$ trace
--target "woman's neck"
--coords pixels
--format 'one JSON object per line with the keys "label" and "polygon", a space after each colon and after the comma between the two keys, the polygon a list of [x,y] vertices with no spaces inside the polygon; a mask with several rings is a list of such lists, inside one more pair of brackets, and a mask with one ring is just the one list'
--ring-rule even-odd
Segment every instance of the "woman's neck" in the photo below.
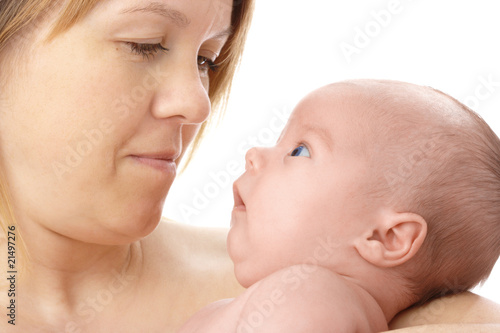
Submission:
{"label": "woman's neck", "polygon": [[122,245],[102,245],[86,243],[69,238],[42,227],[31,225],[22,230],[23,241],[26,245],[27,254],[20,263],[18,270],[21,274],[19,280],[19,305],[23,307],[23,313],[37,313],[44,322],[59,326],[65,321],[82,316],[86,309],[90,317],[92,311],[101,312],[111,300],[126,292],[134,289],[142,274],[142,250],[140,242]]}

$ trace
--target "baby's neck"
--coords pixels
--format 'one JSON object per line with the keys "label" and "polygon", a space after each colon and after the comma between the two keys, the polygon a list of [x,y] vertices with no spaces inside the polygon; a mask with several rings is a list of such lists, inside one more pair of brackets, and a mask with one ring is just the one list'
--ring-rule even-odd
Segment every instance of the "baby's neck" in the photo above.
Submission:
{"label": "baby's neck", "polygon": [[374,273],[366,276],[370,276],[371,279],[351,277],[345,277],[358,286],[371,296],[379,306],[385,317],[388,324],[400,311],[401,311],[412,305],[416,301],[405,295],[406,288],[404,288],[402,281],[383,273]]}

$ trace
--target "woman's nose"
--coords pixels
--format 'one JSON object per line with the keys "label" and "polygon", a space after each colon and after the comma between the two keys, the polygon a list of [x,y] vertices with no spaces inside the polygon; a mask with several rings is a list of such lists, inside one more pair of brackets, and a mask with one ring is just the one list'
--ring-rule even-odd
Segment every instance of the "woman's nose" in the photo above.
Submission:
{"label": "woman's nose", "polygon": [[151,111],[154,117],[161,118],[177,117],[183,124],[198,124],[202,123],[208,118],[211,109],[211,105],[207,89],[203,84],[197,67],[184,62],[182,65],[171,64],[167,66],[156,75],[158,83],[155,92],[151,107]]}
{"label": "woman's nose", "polygon": [[245,157],[246,165],[245,163],[245,168],[247,171],[254,170],[258,170],[262,168],[264,164],[264,148],[259,148],[255,147],[248,150]]}

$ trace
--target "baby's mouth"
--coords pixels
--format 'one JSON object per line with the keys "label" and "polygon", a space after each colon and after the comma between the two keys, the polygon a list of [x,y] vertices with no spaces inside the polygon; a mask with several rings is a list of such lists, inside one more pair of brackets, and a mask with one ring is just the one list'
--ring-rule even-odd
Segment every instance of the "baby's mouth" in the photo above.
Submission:
{"label": "baby's mouth", "polygon": [[233,188],[234,205],[233,209],[238,210],[246,210],[246,207],[238,189],[236,183],[234,183]]}

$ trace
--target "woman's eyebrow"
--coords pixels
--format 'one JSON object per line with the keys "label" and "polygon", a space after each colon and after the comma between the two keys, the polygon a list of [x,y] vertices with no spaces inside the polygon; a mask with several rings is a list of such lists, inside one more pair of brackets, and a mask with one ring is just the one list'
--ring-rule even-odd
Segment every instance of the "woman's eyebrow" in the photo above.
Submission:
{"label": "woman's eyebrow", "polygon": [[186,15],[179,11],[175,9],[169,7],[162,3],[158,2],[151,2],[145,6],[137,6],[126,9],[120,12],[123,14],[126,13],[143,12],[157,14],[165,17],[171,21],[180,28],[184,28],[188,26],[191,22]]}
{"label": "woman's eyebrow", "polygon": [[230,27],[218,33],[211,37],[211,38],[216,39],[223,39],[233,34],[233,32],[234,32],[232,27]]}

